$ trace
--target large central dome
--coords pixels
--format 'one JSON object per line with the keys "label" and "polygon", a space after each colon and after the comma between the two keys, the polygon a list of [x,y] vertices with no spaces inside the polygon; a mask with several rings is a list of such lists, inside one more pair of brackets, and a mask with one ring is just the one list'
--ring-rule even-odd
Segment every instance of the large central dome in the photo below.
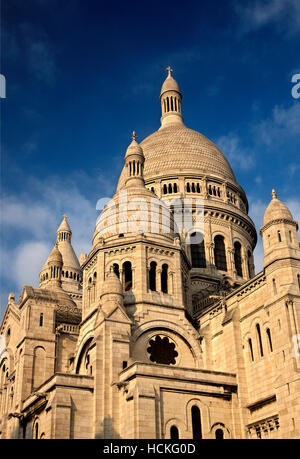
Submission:
{"label": "large central dome", "polygon": [[178,123],[163,127],[149,136],[141,142],[145,158],[145,165],[144,174],[145,180],[164,174],[167,175],[177,174],[180,172],[214,176],[231,181],[236,182],[234,174],[226,158],[213,142],[201,134]]}
{"label": "large central dome", "polygon": [[[150,135],[140,143],[143,150],[145,159],[144,170],[144,177],[146,184],[150,183],[154,180],[164,177],[164,179],[171,178],[181,175],[188,177],[189,175],[198,178],[207,176],[212,179],[216,178],[220,183],[227,182],[237,185],[235,176],[229,163],[223,154],[213,142],[200,133],[188,128],[184,124],[181,109],[182,96],[178,84],[171,75],[172,70],[168,68],[169,74],[162,86],[160,97],[162,111],[161,126],[157,131]],[[124,186],[126,179],[126,170],[124,167],[119,180],[118,189]]]}

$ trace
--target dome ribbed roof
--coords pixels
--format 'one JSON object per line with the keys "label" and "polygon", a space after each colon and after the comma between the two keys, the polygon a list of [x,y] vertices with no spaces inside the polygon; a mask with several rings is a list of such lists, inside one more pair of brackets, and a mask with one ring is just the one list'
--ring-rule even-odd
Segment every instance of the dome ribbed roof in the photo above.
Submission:
{"label": "dome ribbed roof", "polygon": [[[145,157],[144,172],[144,177],[146,181],[160,175],[174,175],[181,173],[197,175],[211,175],[219,177],[224,180],[228,180],[236,183],[236,179],[232,169],[229,163],[223,154],[212,141],[198,132],[188,128],[183,125],[171,125],[160,129],[144,139],[141,143]],[[126,178],[126,170],[124,168],[120,177],[118,188],[124,185]]]}
{"label": "dome ribbed roof", "polygon": [[56,244],[55,245],[47,261],[47,263],[50,262],[55,262],[62,263],[63,261],[63,259],[61,253],[58,248]]}
{"label": "dome ribbed roof", "polygon": [[273,197],[265,212],[264,217],[264,223],[263,221],[264,226],[271,222],[275,220],[281,219],[285,219],[293,221],[293,217],[290,211],[287,206],[278,199],[275,191],[273,189],[272,195]]}
{"label": "dome ribbed roof", "polygon": [[57,230],[57,233],[65,231],[68,232],[72,233],[69,225],[67,221],[67,218],[65,214],[63,218],[63,219],[60,225]]}
{"label": "dome ribbed roof", "polygon": [[176,80],[170,75],[169,75],[164,82],[162,86],[160,95],[161,95],[167,91],[176,91],[180,93],[179,85],[178,84]]}

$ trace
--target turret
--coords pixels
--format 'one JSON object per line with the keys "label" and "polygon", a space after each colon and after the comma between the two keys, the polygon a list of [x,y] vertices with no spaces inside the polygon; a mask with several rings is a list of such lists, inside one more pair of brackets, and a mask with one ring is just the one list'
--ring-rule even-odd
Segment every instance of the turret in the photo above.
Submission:
{"label": "turret", "polygon": [[168,75],[162,86],[160,96],[162,111],[161,123],[162,127],[168,126],[172,124],[183,124],[183,118],[181,113],[181,109],[182,95],[179,88],[178,84],[175,79],[170,75],[173,71],[169,65],[166,70],[168,71]]}
{"label": "turret", "polygon": [[260,231],[260,233],[263,239],[264,253],[264,265],[265,267],[276,260],[289,257],[299,257],[299,244],[297,232],[298,228],[298,223],[293,218],[292,214],[285,204],[278,199],[274,189],[272,192],[272,199],[265,212],[263,226]]}
{"label": "turret", "polygon": [[139,144],[137,143],[136,138],[137,137],[135,132],[133,132],[132,137],[132,141],[127,149],[125,157],[125,165],[127,169],[127,179],[125,185],[126,187],[130,186],[134,186],[141,185],[143,188],[145,184],[143,176],[144,158],[143,151]]}
{"label": "turret", "polygon": [[[60,289],[62,284],[61,281],[61,274],[62,270],[63,262],[62,256],[58,248],[56,243],[46,263],[46,273],[47,289]],[[43,281],[41,281],[42,286]]]}
{"label": "turret", "polygon": [[[50,287],[49,280],[53,279],[49,263],[50,261],[54,271],[56,274],[58,266],[53,266],[52,259],[55,255],[56,259],[61,258],[60,275],[59,286],[63,288],[63,290],[76,293],[81,289],[82,273],[79,262],[71,243],[72,232],[68,223],[66,215],[64,215],[63,219],[57,230],[57,235],[55,247],[42,269],[40,275],[40,286],[44,288]],[[55,277],[57,286],[58,277]]]}

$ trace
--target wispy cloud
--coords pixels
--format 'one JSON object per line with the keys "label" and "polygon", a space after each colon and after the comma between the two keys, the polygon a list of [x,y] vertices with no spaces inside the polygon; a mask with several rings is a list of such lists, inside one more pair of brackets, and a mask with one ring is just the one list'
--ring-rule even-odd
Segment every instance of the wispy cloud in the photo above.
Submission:
{"label": "wispy cloud", "polygon": [[285,34],[285,36],[290,36],[296,33],[300,30],[300,4],[299,0],[253,0],[245,2],[234,2],[233,5],[234,10],[240,21],[240,32],[245,33],[257,30],[270,24],[275,26],[280,32]]}
{"label": "wispy cloud", "polygon": [[268,118],[259,122],[253,129],[259,140],[264,144],[268,146],[281,144],[292,137],[296,138],[300,141],[300,104],[297,102],[287,108],[277,105],[273,108],[271,116]]}
{"label": "wispy cloud", "polygon": [[41,27],[37,27],[27,22],[16,24],[13,31],[8,29],[4,24],[2,32],[3,42],[3,57],[27,68],[30,75],[40,82],[44,82],[46,85],[51,86],[55,83],[58,70],[55,50],[47,33]]}
{"label": "wispy cloud", "polygon": [[[24,284],[34,285],[38,286],[38,279],[39,273],[53,246],[56,238],[56,230],[62,219],[62,215],[66,212],[72,231],[72,244],[78,256],[82,253],[88,253],[92,247],[92,237],[96,222],[99,213],[96,209],[97,198],[111,196],[112,187],[107,178],[100,175],[92,177],[80,171],[66,177],[59,177],[51,176],[42,181],[30,176],[24,184],[24,192],[1,197],[0,204],[2,228],[1,253],[1,288],[2,292],[1,301],[7,301],[8,292],[6,285],[10,285],[12,290],[20,292]],[[97,189],[97,193],[93,194],[94,199],[89,200],[83,192],[90,189]]]}
{"label": "wispy cloud", "polygon": [[255,163],[254,153],[252,151],[249,147],[243,145],[241,139],[237,134],[233,133],[229,133],[228,135],[222,136],[216,140],[216,144],[221,150],[225,155],[233,167],[238,168],[242,170],[248,170],[254,167]]}

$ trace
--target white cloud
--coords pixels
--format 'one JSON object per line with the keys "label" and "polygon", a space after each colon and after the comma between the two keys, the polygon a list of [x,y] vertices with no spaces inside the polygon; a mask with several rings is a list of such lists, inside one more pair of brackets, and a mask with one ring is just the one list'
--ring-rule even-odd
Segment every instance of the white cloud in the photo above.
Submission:
{"label": "white cloud", "polygon": [[[24,193],[2,197],[0,203],[2,227],[2,245],[0,249],[1,267],[1,311],[6,306],[8,294],[12,291],[20,293],[24,284],[39,286],[39,273],[48,257],[56,239],[56,231],[63,218],[63,214],[67,214],[69,223],[72,230],[72,244],[78,257],[82,253],[88,253],[92,247],[92,236],[98,214],[96,207],[97,199],[102,196],[110,197],[113,184],[107,178],[100,175],[96,177],[90,177],[80,171],[64,178],[50,177],[42,181],[31,177],[24,184]],[[81,190],[90,190],[98,189],[98,194],[93,191],[91,200],[86,197]]]}
{"label": "white cloud", "polygon": [[237,135],[233,133],[229,133],[228,135],[222,136],[216,140],[216,144],[224,154],[229,161],[233,167],[236,167],[243,170],[249,170],[254,166],[255,162],[254,156],[252,151],[247,147],[243,146],[240,139]]}
{"label": "white cloud", "polygon": [[48,244],[43,242],[31,242],[33,241],[22,244],[15,249],[15,256],[13,262],[14,271],[18,289],[22,289],[24,284],[36,286],[40,285],[39,284],[39,279],[38,275],[42,267],[46,261],[49,255],[49,253],[52,247]]}
{"label": "white cloud", "polygon": [[15,24],[13,32],[4,27],[3,34],[7,46],[5,48],[5,57],[15,62],[23,62],[32,76],[36,79],[43,82],[48,85],[52,85],[55,83],[57,75],[57,66],[55,49],[52,45],[51,41],[47,34],[41,27],[38,27],[26,22]]}
{"label": "white cloud", "polygon": [[280,32],[284,32],[286,36],[292,35],[300,30],[300,4],[299,0],[255,0],[257,1],[243,2],[234,2],[233,7],[240,20],[240,31],[243,33],[247,33],[251,31],[255,31],[270,24],[277,27]]}
{"label": "white cloud", "polygon": [[281,107],[276,105],[273,109],[271,117],[267,119],[260,121],[253,129],[258,139],[267,146],[278,145],[292,137],[300,140],[300,104],[296,102],[288,108]]}

